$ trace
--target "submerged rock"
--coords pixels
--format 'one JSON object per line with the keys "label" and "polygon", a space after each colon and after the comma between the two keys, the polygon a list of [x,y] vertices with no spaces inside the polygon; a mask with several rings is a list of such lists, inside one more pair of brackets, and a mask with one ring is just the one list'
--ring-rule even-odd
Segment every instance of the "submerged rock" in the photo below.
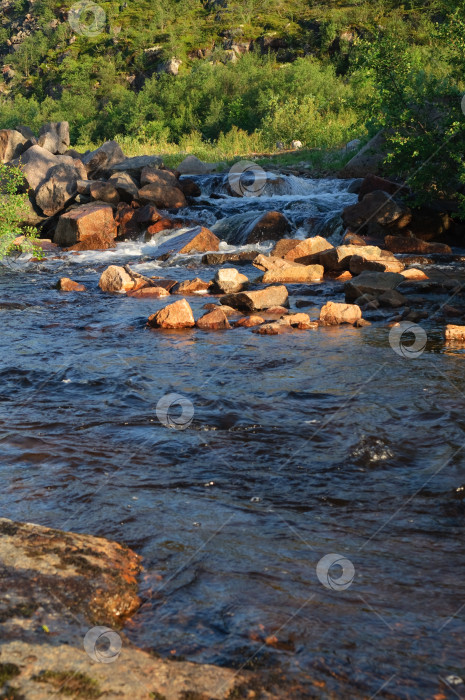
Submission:
{"label": "submerged rock", "polygon": [[61,278],[58,282],[56,286],[59,291],[71,292],[72,291],[84,291],[86,290],[85,286],[69,278]]}
{"label": "submerged rock", "polygon": [[248,328],[258,326],[265,323],[265,319],[260,316],[254,315],[249,316],[245,316],[234,323],[234,327],[243,327]]}
{"label": "submerged rock", "polygon": [[155,328],[173,329],[188,328],[195,326],[195,322],[191,307],[184,298],[167,306],[149,317],[148,321],[148,325]]}
{"label": "submerged rock", "polygon": [[214,233],[205,227],[198,226],[174,237],[165,242],[161,243],[157,251],[157,258],[167,257],[172,254],[186,254],[196,252],[218,251],[219,247],[220,241]]}
{"label": "submerged rock", "polygon": [[345,284],[345,294],[347,302],[354,301],[364,294],[371,294],[377,297],[384,292],[395,288],[406,279],[399,273],[383,272],[371,272],[365,271]]}
{"label": "submerged rock", "polygon": [[208,281],[209,282],[204,281],[199,278],[196,278],[192,280],[188,280],[175,284],[171,290],[172,294],[183,294],[187,295],[202,294],[206,293],[212,285],[212,282]]}
{"label": "submerged rock", "polygon": [[283,237],[291,231],[291,226],[288,220],[282,213],[276,211],[272,211],[258,217],[249,224],[246,233],[246,243],[254,243],[272,240],[277,240]]}
{"label": "submerged rock", "polygon": [[217,265],[232,262],[239,264],[246,264],[254,260],[259,255],[258,251],[245,251],[238,253],[207,253],[202,258],[202,263],[208,265]]}

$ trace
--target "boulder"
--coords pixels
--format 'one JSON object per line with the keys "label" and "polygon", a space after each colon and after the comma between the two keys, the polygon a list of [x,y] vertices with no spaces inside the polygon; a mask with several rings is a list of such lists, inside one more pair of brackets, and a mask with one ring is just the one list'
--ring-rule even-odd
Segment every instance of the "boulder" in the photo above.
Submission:
{"label": "boulder", "polygon": [[0,130],[0,163],[7,163],[21,156],[27,148],[27,139],[18,131],[10,129]]}
{"label": "boulder", "polygon": [[14,127],[14,130],[20,133],[24,138],[25,139],[29,141],[33,141],[37,139],[36,138],[34,132],[29,127],[22,125],[18,125]]}
{"label": "boulder", "polygon": [[457,340],[463,342],[465,341],[465,326],[456,325],[448,324],[445,329],[445,338],[448,340]]}
{"label": "boulder", "polygon": [[380,131],[352,158],[338,174],[339,178],[364,178],[370,174],[381,175],[382,165],[387,155],[387,146],[384,132]]}
{"label": "boulder", "polygon": [[143,226],[136,221],[136,213],[140,210],[132,208],[132,207],[125,203],[120,203],[117,208],[115,216],[115,222],[117,226],[117,236],[119,240],[137,240],[140,236],[143,229]]}
{"label": "boulder", "polygon": [[[30,188],[35,191],[48,177],[50,170],[54,167],[61,164],[72,167],[76,167],[73,160],[70,156],[56,156],[52,154],[47,150],[37,145],[30,148],[18,159],[12,160],[10,164],[21,167],[27,182]],[[76,180],[81,179],[80,175],[76,172]]]}
{"label": "boulder", "polygon": [[259,255],[259,251],[244,251],[239,253],[207,253],[202,258],[202,263],[208,265],[218,265],[230,262],[233,262],[237,264],[246,264],[254,260]]}
{"label": "boulder", "polygon": [[174,329],[194,327],[195,322],[191,307],[184,298],[167,306],[149,317],[148,322],[149,326],[157,328]]}
{"label": "boulder", "polygon": [[361,236],[354,233],[348,229],[345,233],[342,240],[342,245],[349,245],[364,246],[368,245],[367,240]]}
{"label": "boulder", "polygon": [[350,262],[353,256],[358,256],[365,260],[377,260],[381,259],[382,253],[381,249],[376,246],[366,246],[344,245],[324,251],[319,254],[319,258],[320,264],[324,266],[325,271],[341,271],[350,269]]}
{"label": "boulder", "polygon": [[115,207],[118,205],[120,198],[118,192],[112,184],[95,180],[89,187],[89,193],[92,199],[110,204]]}
{"label": "boulder", "polygon": [[383,292],[396,288],[400,283],[404,281],[404,277],[400,273],[382,272],[375,272],[365,271],[344,285],[346,301],[354,301],[364,294],[371,294],[376,297],[380,296]]}
{"label": "boulder", "polygon": [[364,226],[368,223],[380,226],[396,226],[396,228],[404,228],[409,224],[412,218],[412,214],[409,208],[396,202],[390,195],[383,191],[375,191],[366,195],[363,200],[343,210],[342,217],[345,226],[354,229],[358,229]]}
{"label": "boulder", "polygon": [[171,291],[178,283],[176,280],[168,278],[164,278],[154,277],[152,279],[155,286],[164,288],[168,291]]}
{"label": "boulder", "polygon": [[271,211],[258,217],[250,223],[246,230],[245,239],[247,244],[261,242],[271,240],[278,240],[291,231],[291,225],[285,216],[279,212],[275,211]]}
{"label": "boulder", "polygon": [[219,306],[218,308],[209,312],[197,320],[196,325],[198,328],[206,330],[214,330],[231,329],[227,316],[223,310]]}
{"label": "boulder", "polygon": [[154,223],[159,222],[162,218],[162,216],[155,206],[152,204],[147,204],[144,206],[134,210],[134,221],[144,227]]}
{"label": "boulder", "polygon": [[172,287],[172,293],[177,294],[191,295],[200,294],[204,294],[208,291],[212,284],[212,282],[206,282],[198,278],[193,279],[195,280],[187,280],[177,284]]}
{"label": "boulder", "polygon": [[72,247],[76,250],[84,250],[105,249],[113,246],[117,230],[111,205],[95,203],[81,206],[65,213],[60,216],[53,241],[62,247]]}
{"label": "boulder", "polygon": [[366,194],[376,191],[384,191],[390,195],[394,195],[404,188],[389,180],[371,174],[364,178],[359,191],[358,196],[359,201],[362,201]]}
{"label": "boulder", "polygon": [[403,272],[405,265],[389,252],[381,250],[379,259],[375,260],[357,255],[352,256],[349,263],[350,272],[354,275],[358,275],[367,270],[382,272]]}
{"label": "boulder", "polygon": [[252,333],[256,334],[265,335],[278,335],[291,333],[293,331],[292,327],[288,325],[281,322],[280,320],[270,323],[266,323],[254,329]]}
{"label": "boulder", "polygon": [[320,324],[327,326],[338,325],[344,323],[354,324],[363,317],[359,305],[329,302],[322,307],[320,314]]}
{"label": "boulder", "polygon": [[249,316],[245,316],[235,322],[234,325],[236,327],[243,327],[248,328],[258,326],[265,323],[265,319],[260,316],[254,315]]}
{"label": "boulder", "polygon": [[324,238],[320,236],[315,236],[298,242],[296,246],[291,249],[282,257],[286,260],[308,265],[312,264],[315,260],[314,256],[326,250],[333,248],[333,245]]}
{"label": "boulder", "polygon": [[310,265],[306,266],[290,266],[281,270],[268,270],[263,276],[262,281],[264,284],[283,283],[293,284],[302,283],[307,283],[319,281],[323,278],[324,272],[323,266],[319,265]]}
{"label": "boulder", "polygon": [[302,313],[290,313],[281,317],[280,322],[286,325],[291,326],[300,330],[305,330],[318,328],[318,323],[311,320],[308,314],[300,312]]}
{"label": "boulder", "polygon": [[143,169],[148,167],[154,169],[163,167],[163,160],[158,156],[138,156],[130,158],[126,158],[115,164],[109,168],[112,174],[125,172],[131,176],[139,180],[140,179],[140,175]]}
{"label": "boulder", "polygon": [[292,262],[280,257],[276,257],[272,255],[266,256],[268,255],[258,254],[253,261],[253,266],[263,271],[279,271],[291,268],[291,267],[302,268],[305,267],[299,263]]}
{"label": "boulder", "polygon": [[163,209],[178,209],[187,206],[187,201],[183,193],[178,187],[169,185],[164,183],[152,183],[146,185],[139,190],[138,197],[141,202],[151,202]]}
{"label": "boulder", "polygon": [[186,254],[195,252],[200,253],[210,251],[217,251],[219,248],[220,240],[207,228],[198,226],[176,236],[163,243],[158,247],[157,254],[157,258],[168,256],[172,254]]}
{"label": "boulder", "polygon": [[224,295],[220,300],[222,304],[231,306],[247,313],[263,310],[275,306],[288,306],[288,293],[285,286],[272,286],[258,291],[245,291],[237,293]]}
{"label": "boulder", "polygon": [[67,151],[70,145],[69,123],[65,121],[61,122],[51,122],[42,126],[39,132],[38,141],[38,145],[56,155],[62,155]]}
{"label": "boulder", "polygon": [[200,186],[193,180],[189,178],[184,178],[178,181],[178,185],[181,190],[187,199],[191,197],[194,198],[201,196],[202,192]]}
{"label": "boulder", "polygon": [[90,178],[95,179],[99,177],[108,175],[112,167],[125,160],[125,156],[117,141],[108,141],[97,149],[87,153],[82,156],[82,161]]}
{"label": "boulder", "polygon": [[271,252],[271,256],[284,258],[286,254],[293,249],[302,242],[300,239],[286,238],[278,240]]}
{"label": "boulder", "polygon": [[377,300],[380,306],[384,307],[393,308],[397,308],[405,305],[408,300],[402,294],[398,292],[394,289],[389,289],[391,290],[387,290],[377,297]]}
{"label": "boulder", "polygon": [[77,184],[79,177],[79,173],[72,164],[65,163],[61,163],[50,168],[43,182],[36,188],[34,197],[36,205],[41,209],[45,216],[52,216],[62,210],[65,206],[77,193]]}
{"label": "boulder", "polygon": [[189,155],[177,166],[176,170],[181,174],[194,175],[198,175],[207,174],[213,172],[218,166],[218,164],[205,163],[203,162],[195,156]]}
{"label": "boulder", "polygon": [[99,282],[100,289],[105,292],[115,293],[119,293],[136,290],[139,285],[138,281],[123,267],[114,265],[110,265],[101,275]]}
{"label": "boulder", "polygon": [[144,167],[141,172],[140,177],[140,183],[142,187],[149,184],[157,184],[163,187],[163,186],[168,185],[172,187],[180,187],[180,183],[172,171],[164,169],[158,169],[150,167]]}
{"label": "boulder", "polygon": [[138,187],[136,181],[127,173],[123,172],[121,173],[117,173],[111,176],[108,181],[108,184],[112,185],[116,190],[121,200],[125,202],[130,202],[138,197]]}
{"label": "boulder", "polygon": [[84,291],[86,290],[85,286],[66,277],[60,279],[55,287],[60,291],[70,292],[73,291]]}
{"label": "boulder", "polygon": [[161,219],[155,223],[151,224],[147,229],[146,234],[146,240],[150,240],[153,236],[163,231],[184,228],[183,224],[180,222],[166,217]]}
{"label": "boulder", "polygon": [[215,291],[219,291],[221,293],[234,293],[242,291],[247,285],[249,281],[247,277],[239,272],[234,268],[223,268],[218,270],[214,278],[214,283]]}
{"label": "boulder", "polygon": [[137,290],[127,292],[127,296],[139,298],[160,298],[170,296],[170,292],[163,287],[157,286],[148,286]]}
{"label": "boulder", "polygon": [[452,249],[448,245],[441,243],[431,243],[412,236],[392,236],[385,236],[385,244],[387,249],[394,253],[427,254],[452,254]]}
{"label": "boulder", "polygon": [[405,270],[400,273],[403,276],[405,280],[410,281],[424,281],[429,279],[427,275],[421,270],[413,268]]}

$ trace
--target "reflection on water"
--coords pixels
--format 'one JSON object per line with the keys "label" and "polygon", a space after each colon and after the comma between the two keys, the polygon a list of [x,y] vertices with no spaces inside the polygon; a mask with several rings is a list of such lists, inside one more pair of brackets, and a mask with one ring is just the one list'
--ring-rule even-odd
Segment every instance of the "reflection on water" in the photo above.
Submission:
{"label": "reflection on water", "polygon": [[[223,333],[151,331],[144,326],[148,316],[167,302],[102,295],[97,287],[99,271],[111,260],[142,255],[136,244],[125,244],[115,252],[91,253],[43,263],[20,272],[0,270],[3,353],[0,375],[1,516],[103,536],[125,542],[144,556],[143,606],[126,631],[134,642],[163,654],[239,667],[279,665],[309,689],[306,697],[409,698],[455,697],[441,678],[463,675],[465,553],[463,549],[464,515],[465,384],[461,354],[443,347],[438,328],[426,325],[429,342],[421,357],[409,361],[392,352],[385,327],[323,329],[286,336],[260,337],[243,328]],[[185,395],[194,406],[194,419],[186,430],[171,430],[160,424],[155,410],[161,397],[170,392]],[[329,552],[351,560],[356,572],[353,583],[342,592],[322,586],[315,571],[318,561]],[[85,283],[87,293],[64,295],[52,289],[58,277],[67,274]],[[162,271],[179,279],[212,276],[213,270],[179,266]],[[310,301],[316,305],[342,298],[341,289],[325,283]],[[196,317],[208,299],[190,298]],[[246,266],[240,269],[253,279],[257,270]],[[145,262],[136,268],[145,271],[154,263]]]}

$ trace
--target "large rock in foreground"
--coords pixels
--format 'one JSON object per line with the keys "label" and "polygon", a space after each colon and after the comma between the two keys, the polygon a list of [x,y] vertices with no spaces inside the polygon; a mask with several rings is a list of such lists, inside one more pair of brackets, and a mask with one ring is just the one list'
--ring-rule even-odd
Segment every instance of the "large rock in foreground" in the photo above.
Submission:
{"label": "large rock in foreground", "polygon": [[73,247],[77,250],[87,250],[106,249],[113,246],[117,230],[111,205],[94,203],[82,206],[72,210],[60,216],[54,238],[54,242],[62,247]]}
{"label": "large rock in foreground", "polygon": [[150,316],[148,320],[148,325],[155,328],[174,329],[190,328],[194,326],[195,322],[191,307],[184,298],[165,307],[156,313]]}
{"label": "large rock in foreground", "polygon": [[[233,694],[235,685],[255,687],[256,681],[249,674],[212,666],[160,659],[131,645],[120,628],[125,619],[137,612],[140,602],[137,593],[137,578],[141,570],[140,557],[128,548],[100,537],[64,532],[40,526],[0,519],[0,556],[2,563],[0,586],[2,637],[0,693],[5,698],[28,698],[35,700],[50,698],[118,698],[122,700],[149,700],[155,698],[181,700],[190,697],[224,700]],[[92,637],[85,637],[91,631],[97,633]]]}
{"label": "large rock in foreground", "polygon": [[148,284],[142,277],[137,277],[122,266],[111,265],[103,272],[100,278],[99,285],[102,291],[112,293],[121,293],[129,291],[134,291],[140,289]]}
{"label": "large rock in foreground", "polygon": [[346,301],[354,301],[365,294],[370,294],[374,296],[379,296],[385,292],[394,289],[406,280],[400,273],[382,272],[375,272],[365,271],[344,285]]}
{"label": "large rock in foreground", "polygon": [[257,291],[241,292],[233,294],[227,294],[220,298],[221,304],[230,306],[244,312],[249,313],[274,307],[288,305],[288,293],[285,286],[272,286],[265,289]]}

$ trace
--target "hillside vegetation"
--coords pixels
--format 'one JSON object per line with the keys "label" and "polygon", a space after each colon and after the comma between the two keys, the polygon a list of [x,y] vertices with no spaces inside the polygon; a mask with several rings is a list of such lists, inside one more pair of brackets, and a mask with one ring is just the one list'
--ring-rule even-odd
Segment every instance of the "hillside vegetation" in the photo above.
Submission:
{"label": "hillside vegetation", "polygon": [[[149,152],[190,152],[223,156],[275,150],[277,141],[286,145],[298,138],[306,148],[338,149],[353,138],[367,138],[385,125],[390,127],[390,165],[398,176],[413,176],[421,191],[425,183],[439,196],[455,196],[463,173],[465,115],[461,108],[465,71],[465,2],[448,0],[375,1],[235,0],[133,0],[99,3],[102,23],[91,36],[74,31],[68,18],[72,5],[50,0],[1,0],[0,57],[3,68],[0,89],[0,127],[12,127],[20,123],[37,130],[44,121],[69,120],[74,144],[83,148],[116,137],[129,152],[137,152],[139,143]],[[83,13],[80,20],[92,27],[93,12]],[[431,155],[442,143],[440,158]]]}

